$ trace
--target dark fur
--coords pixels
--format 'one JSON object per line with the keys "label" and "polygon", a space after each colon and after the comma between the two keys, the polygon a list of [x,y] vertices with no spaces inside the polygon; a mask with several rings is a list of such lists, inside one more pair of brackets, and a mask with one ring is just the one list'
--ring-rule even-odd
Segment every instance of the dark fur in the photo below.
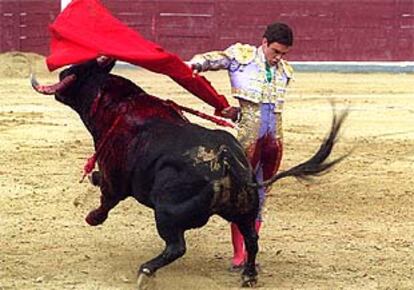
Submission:
{"label": "dark fur", "polygon": [[[107,217],[110,210],[126,197],[131,196],[141,203],[154,209],[157,229],[161,237],[166,243],[166,248],[160,255],[142,265],[139,272],[150,275],[160,268],[174,261],[185,253],[184,232],[189,229],[201,227],[206,224],[211,215],[217,214],[228,220],[238,224],[245,237],[249,255],[249,260],[244,271],[245,283],[254,283],[257,275],[255,267],[255,258],[258,248],[254,224],[258,209],[258,200],[257,191],[246,184],[254,182],[249,164],[239,143],[231,134],[221,130],[210,130],[188,122],[177,109],[167,102],[149,95],[130,81],[108,73],[112,67],[101,68],[94,60],[85,64],[73,66],[61,73],[61,79],[67,75],[74,74],[78,77],[76,84],[56,96],[57,100],[69,106],[77,112],[93,137],[97,150],[101,142],[106,143],[98,155],[98,161],[100,172],[101,203],[100,207],[90,212],[86,219],[90,225],[100,225]],[[119,115],[121,119],[112,132],[108,133]]]}

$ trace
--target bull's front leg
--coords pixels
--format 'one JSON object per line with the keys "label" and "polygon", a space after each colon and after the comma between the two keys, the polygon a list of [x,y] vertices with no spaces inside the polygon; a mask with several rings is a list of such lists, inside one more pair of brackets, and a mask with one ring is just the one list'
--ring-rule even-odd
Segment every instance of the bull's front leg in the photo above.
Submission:
{"label": "bull's front leg", "polygon": [[100,172],[98,171],[93,171],[89,176],[88,174],[88,179],[92,185],[99,187],[101,186],[102,180],[102,176]]}
{"label": "bull's front leg", "polygon": [[108,194],[108,190],[106,189],[107,187],[103,185],[101,185],[101,189],[100,206],[94,210],[90,211],[85,220],[88,224],[92,226],[96,226],[101,224],[107,219],[109,211],[117,205],[122,199],[121,197],[113,194]]}

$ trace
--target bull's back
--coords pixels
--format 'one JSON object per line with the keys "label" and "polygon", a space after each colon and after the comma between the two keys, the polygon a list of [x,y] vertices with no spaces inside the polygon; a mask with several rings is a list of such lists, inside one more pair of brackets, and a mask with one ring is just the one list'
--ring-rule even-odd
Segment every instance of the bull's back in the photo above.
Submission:
{"label": "bull's back", "polygon": [[214,177],[220,173],[210,165],[222,157],[223,149],[228,152],[237,159],[237,163],[242,165],[240,170],[246,170],[249,165],[242,148],[237,140],[228,132],[221,130],[212,130],[190,123],[174,124],[158,119],[151,119],[138,126],[136,130],[137,133],[133,144],[129,146],[130,150],[128,159],[133,161],[137,168],[147,174],[154,172],[157,168],[166,164],[172,164],[181,170],[189,171],[193,176],[206,175]]}
{"label": "bull's back", "polygon": [[238,156],[244,156],[243,150],[239,142],[229,133],[223,130],[214,130],[190,123],[174,124],[157,119],[147,120],[142,127],[142,133],[149,142],[156,146],[151,148],[151,151],[160,152],[169,152],[170,155],[177,155],[181,156],[186,152],[193,150],[195,148],[199,148],[206,151],[206,154],[211,151],[217,152],[221,146],[225,146]]}

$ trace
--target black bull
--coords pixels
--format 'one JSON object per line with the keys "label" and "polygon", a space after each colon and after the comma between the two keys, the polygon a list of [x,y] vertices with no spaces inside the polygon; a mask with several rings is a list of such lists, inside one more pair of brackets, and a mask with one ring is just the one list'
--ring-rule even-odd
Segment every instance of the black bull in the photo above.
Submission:
{"label": "black bull", "polygon": [[[33,77],[32,84],[35,90],[44,94],[54,94],[56,99],[75,110],[93,137],[101,176],[101,205],[87,215],[86,221],[91,225],[97,225],[104,222],[110,210],[127,197],[132,196],[139,202],[153,209],[159,234],[166,244],[164,251],[158,256],[141,265],[139,272],[140,278],[153,275],[157,270],[184,255],[186,248],[184,233],[188,229],[202,227],[214,213],[227,220],[236,223],[244,237],[248,255],[242,275],[243,286],[253,286],[257,280],[255,260],[258,249],[258,236],[255,231],[254,224],[258,209],[258,194],[254,176],[242,148],[237,140],[230,134],[221,130],[210,130],[189,122],[173,104],[149,95],[129,80],[109,73],[114,63],[100,63],[95,60],[82,64],[73,66],[61,72],[59,81],[56,85],[40,86]],[[305,178],[323,173],[343,157],[330,162],[326,161],[335,143],[337,134],[346,115],[344,112],[340,117],[334,116],[330,133],[316,154],[306,162],[278,174],[264,184],[268,185],[285,176]]]}

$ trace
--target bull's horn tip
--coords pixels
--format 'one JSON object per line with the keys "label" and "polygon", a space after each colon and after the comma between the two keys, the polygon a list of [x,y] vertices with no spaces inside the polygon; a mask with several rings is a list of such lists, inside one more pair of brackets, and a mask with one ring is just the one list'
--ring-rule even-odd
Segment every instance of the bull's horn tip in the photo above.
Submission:
{"label": "bull's horn tip", "polygon": [[37,87],[39,84],[36,78],[34,73],[31,73],[30,75],[30,79],[32,87]]}

